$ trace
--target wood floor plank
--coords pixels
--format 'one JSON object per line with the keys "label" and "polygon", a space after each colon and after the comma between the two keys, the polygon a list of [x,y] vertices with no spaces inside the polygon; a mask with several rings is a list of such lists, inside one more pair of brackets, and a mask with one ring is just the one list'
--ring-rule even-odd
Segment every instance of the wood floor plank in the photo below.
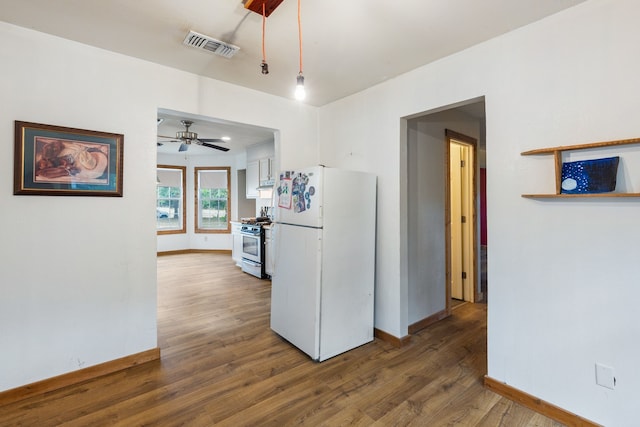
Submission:
{"label": "wood floor plank", "polygon": [[321,363],[315,362],[269,329],[270,282],[242,273],[227,254],[201,253],[158,257],[158,338],[161,360],[0,407],[0,425],[5,426],[235,426],[432,426],[530,426],[557,427],[561,425],[484,388],[481,380],[486,373],[486,304],[465,304],[456,308],[451,316],[416,333],[407,347],[397,348],[379,339]]}
{"label": "wood floor plank", "polygon": [[345,426],[356,427],[368,427],[374,425],[374,421],[357,408],[350,407],[339,411],[333,416],[326,418],[322,418],[318,417],[314,418],[308,418],[307,423],[309,425],[325,425],[335,427],[341,427]]}

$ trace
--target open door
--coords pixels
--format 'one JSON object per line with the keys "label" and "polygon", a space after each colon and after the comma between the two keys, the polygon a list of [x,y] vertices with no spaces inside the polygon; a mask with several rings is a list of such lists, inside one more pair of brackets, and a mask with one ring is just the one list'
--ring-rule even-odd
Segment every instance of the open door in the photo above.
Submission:
{"label": "open door", "polygon": [[472,302],[477,301],[477,261],[476,238],[477,229],[476,214],[476,152],[477,140],[448,130],[446,132],[448,181],[447,186],[448,212],[446,216],[447,220],[447,229],[446,233],[448,241],[447,272],[448,296],[456,300]]}

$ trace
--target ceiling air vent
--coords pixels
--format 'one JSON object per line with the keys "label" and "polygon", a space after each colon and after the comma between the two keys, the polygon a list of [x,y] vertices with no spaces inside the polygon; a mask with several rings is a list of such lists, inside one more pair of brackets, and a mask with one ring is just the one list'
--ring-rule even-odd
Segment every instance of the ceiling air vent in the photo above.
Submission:
{"label": "ceiling air vent", "polygon": [[191,30],[184,39],[183,44],[211,52],[223,57],[228,58],[232,58],[240,48],[231,44],[212,38],[212,37],[200,34]]}

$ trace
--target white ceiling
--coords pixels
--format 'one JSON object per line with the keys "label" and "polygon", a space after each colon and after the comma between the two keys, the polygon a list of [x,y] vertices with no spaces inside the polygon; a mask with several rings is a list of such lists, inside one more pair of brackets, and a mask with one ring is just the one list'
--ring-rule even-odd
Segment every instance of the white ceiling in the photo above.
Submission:
{"label": "white ceiling", "polygon": [[[297,0],[284,0],[266,20],[266,56],[270,71],[268,75],[261,74],[262,48],[262,16],[246,9],[240,0],[0,0],[0,20],[120,53],[283,97],[292,98],[299,67]],[[580,3],[585,0],[376,0],[301,0],[301,12],[303,47],[303,67],[308,104],[320,106],[357,92],[408,71]],[[190,129],[204,138],[216,138],[225,134],[231,137],[229,156],[243,151],[246,146],[273,138],[273,130],[221,122],[214,119],[169,111],[159,111],[166,120],[158,128],[158,134],[171,136],[181,129],[180,119],[191,118],[195,123]],[[183,41],[190,29],[240,47],[240,51],[230,59],[184,45]],[[224,153],[208,148],[191,145],[189,155]],[[180,143],[168,143],[159,148],[159,152],[176,153]]]}
{"label": "white ceiling", "polygon": [[[260,71],[262,56],[262,16],[246,9],[240,0],[0,0],[0,20],[132,56],[276,95],[291,98],[299,68],[297,13],[297,0],[286,0],[266,19],[266,54],[271,74],[262,75]],[[303,48],[303,68],[308,96],[306,103],[319,106],[346,96],[428,63],[580,3],[585,0],[301,0]],[[183,45],[183,41],[189,29],[240,46],[240,51],[230,59]]]}

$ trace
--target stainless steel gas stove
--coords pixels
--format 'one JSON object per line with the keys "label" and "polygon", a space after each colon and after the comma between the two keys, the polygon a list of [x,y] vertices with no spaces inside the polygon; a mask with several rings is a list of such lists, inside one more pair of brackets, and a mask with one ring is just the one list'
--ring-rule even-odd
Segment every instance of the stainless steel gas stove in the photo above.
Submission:
{"label": "stainless steel gas stove", "polygon": [[265,240],[264,237],[263,223],[256,222],[252,223],[243,223],[241,227],[242,249],[242,271],[262,279],[268,277],[265,272],[264,245]]}

